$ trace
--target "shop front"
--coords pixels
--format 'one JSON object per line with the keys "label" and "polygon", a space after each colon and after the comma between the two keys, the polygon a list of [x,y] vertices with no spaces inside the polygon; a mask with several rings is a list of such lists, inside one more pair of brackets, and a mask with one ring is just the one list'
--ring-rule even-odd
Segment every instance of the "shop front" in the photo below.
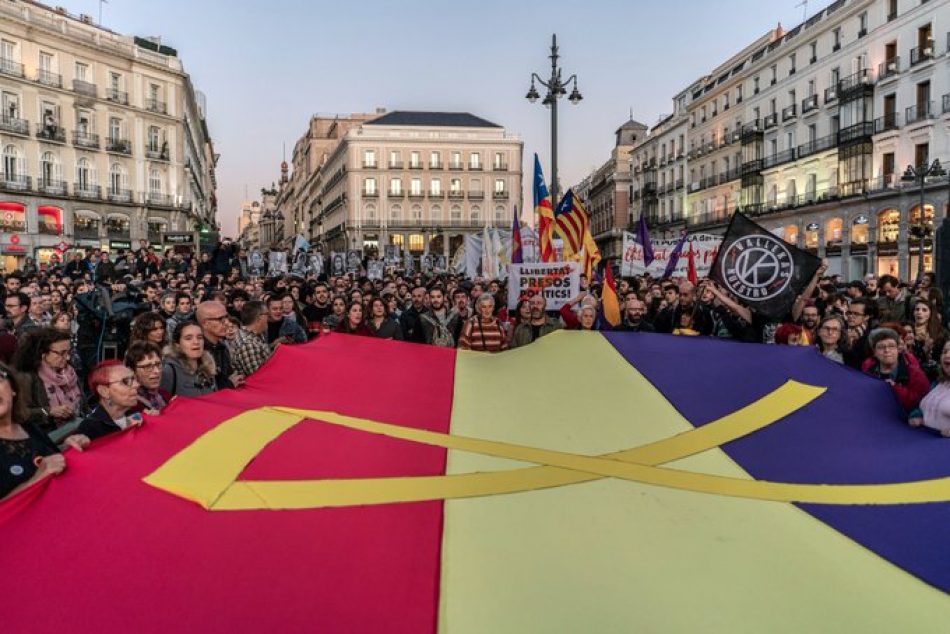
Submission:
{"label": "shop front", "polygon": [[195,239],[195,234],[192,232],[165,232],[162,237],[163,248],[173,248],[175,253],[188,254],[192,253],[195,249],[196,244]]}

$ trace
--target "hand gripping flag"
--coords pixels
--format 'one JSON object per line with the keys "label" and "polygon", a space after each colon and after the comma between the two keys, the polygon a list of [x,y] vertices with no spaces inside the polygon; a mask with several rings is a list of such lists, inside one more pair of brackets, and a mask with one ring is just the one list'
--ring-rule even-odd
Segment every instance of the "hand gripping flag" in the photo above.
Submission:
{"label": "hand gripping flag", "polygon": [[[882,381],[843,370],[811,348],[745,344],[719,340],[634,333],[556,332],[514,351],[496,355],[335,334],[298,346],[282,346],[243,387],[192,399],[178,398],[158,417],[149,416],[142,427],[100,438],[85,453],[67,452],[67,470],[0,503],[0,571],[19,588],[48,588],[51,592],[14,592],[2,606],[2,631],[83,634],[186,632],[378,632],[411,634],[509,632],[942,632],[950,620],[950,540],[940,538],[950,519],[950,443],[906,424],[891,388]],[[565,359],[571,359],[571,389],[546,389],[563,381]],[[368,366],[382,379],[366,384]]]}
{"label": "hand gripping flag", "polygon": [[516,208],[515,206],[513,215],[510,258],[512,264],[521,264],[523,261],[523,248],[520,225],[517,206]]}
{"label": "hand gripping flag", "polygon": [[553,242],[555,221],[551,196],[544,180],[540,162],[537,154],[534,154],[534,175],[533,192],[535,212],[538,218],[538,240],[542,262],[551,262],[555,260],[555,252]]}
{"label": "hand gripping flag", "polygon": [[711,268],[710,277],[721,285],[745,305],[772,319],[784,319],[798,295],[804,290],[820,266],[819,258],[788,243],[758,225],[737,211],[732,217],[725,236]]}

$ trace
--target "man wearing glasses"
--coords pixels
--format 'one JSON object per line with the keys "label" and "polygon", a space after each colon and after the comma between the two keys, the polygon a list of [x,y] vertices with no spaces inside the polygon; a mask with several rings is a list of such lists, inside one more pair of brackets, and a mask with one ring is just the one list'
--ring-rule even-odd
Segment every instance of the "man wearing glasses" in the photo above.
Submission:
{"label": "man wearing glasses", "polygon": [[36,329],[40,326],[31,319],[28,313],[31,305],[31,300],[29,296],[22,292],[17,292],[7,296],[4,302],[4,306],[9,323],[9,329],[18,340],[26,333]]}
{"label": "man wearing glasses", "polygon": [[860,371],[863,362],[870,356],[872,351],[868,339],[871,321],[876,315],[876,304],[868,298],[860,297],[853,300],[846,311],[847,328],[844,359],[846,364]]}
{"label": "man wearing glasses", "polygon": [[234,371],[231,361],[230,354],[226,345],[226,336],[228,327],[227,320],[229,316],[225,305],[217,301],[207,301],[200,303],[196,311],[196,319],[201,327],[205,340],[205,348],[212,356],[216,364],[217,372],[215,379],[218,389],[238,387],[244,382],[244,375]]}

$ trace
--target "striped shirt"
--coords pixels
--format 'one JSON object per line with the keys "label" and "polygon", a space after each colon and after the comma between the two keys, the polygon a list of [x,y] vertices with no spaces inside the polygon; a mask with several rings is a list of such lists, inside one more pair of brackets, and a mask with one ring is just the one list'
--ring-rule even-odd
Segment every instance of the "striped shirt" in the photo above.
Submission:
{"label": "striped shirt", "polygon": [[465,350],[496,352],[506,350],[508,346],[507,334],[504,330],[500,321],[494,318],[489,322],[482,321],[480,317],[474,316],[465,322],[459,342],[459,348]]}

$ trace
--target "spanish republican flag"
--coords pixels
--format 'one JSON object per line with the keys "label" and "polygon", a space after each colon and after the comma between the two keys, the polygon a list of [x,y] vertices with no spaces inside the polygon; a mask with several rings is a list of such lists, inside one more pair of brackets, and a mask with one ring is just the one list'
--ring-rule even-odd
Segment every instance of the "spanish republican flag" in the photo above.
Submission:
{"label": "spanish republican flag", "polygon": [[533,194],[535,210],[538,217],[538,234],[541,262],[551,262],[555,260],[555,251],[553,243],[555,220],[552,199],[544,179],[538,154],[534,154],[534,173]]}
{"label": "spanish republican flag", "polygon": [[[0,503],[0,569],[9,586],[2,607],[2,632],[85,634],[195,632],[444,633],[539,632],[941,632],[950,620],[950,540],[938,538],[950,519],[950,443],[905,424],[889,385],[840,368],[809,349],[635,333],[559,332],[498,356],[332,333],[302,346],[283,346],[242,388],[176,402],[141,428],[97,440],[85,454],[67,453],[67,471]],[[571,389],[549,390],[563,382],[565,358],[573,361]]]}

